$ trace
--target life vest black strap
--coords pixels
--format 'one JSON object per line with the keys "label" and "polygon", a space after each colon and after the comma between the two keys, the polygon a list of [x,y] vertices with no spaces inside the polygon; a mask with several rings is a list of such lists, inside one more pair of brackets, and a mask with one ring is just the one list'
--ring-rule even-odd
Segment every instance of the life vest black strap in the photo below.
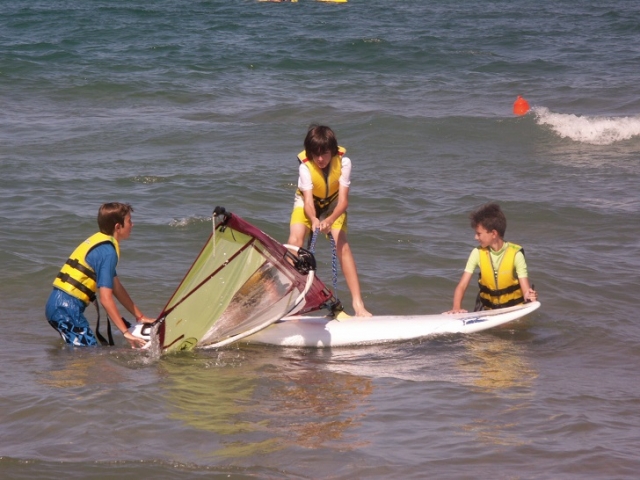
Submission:
{"label": "life vest black strap", "polygon": [[483,303],[482,300],[483,300],[481,296],[480,292],[478,292],[475,303],[474,308],[474,312],[481,311],[484,309]]}
{"label": "life vest black strap", "polygon": [[492,310],[496,309],[509,307],[525,303],[523,297],[519,297],[500,304],[496,304],[487,299],[480,297],[480,301],[485,309],[489,309]]}
{"label": "life vest black strap", "polygon": [[95,301],[97,295],[93,291],[77,280],[72,277],[67,273],[59,272],[57,278],[63,282],[68,283],[74,287],[79,290],[87,296],[91,302]]}
{"label": "life vest black strap", "polygon": [[481,292],[492,296],[499,296],[512,293],[520,289],[520,284],[510,286],[505,288],[501,289],[494,290],[489,288],[484,285],[480,284],[479,286]]}
{"label": "life vest black strap", "polygon": [[[100,311],[98,301],[93,301],[97,312],[96,333],[97,338],[103,346],[114,346],[115,344],[112,333],[112,330],[110,318],[107,314],[107,336],[108,340],[103,337],[99,331],[100,323]],[[123,317],[121,317],[127,329],[131,328],[131,323]]]}
{"label": "life vest black strap", "polygon": [[96,282],[96,276],[95,272],[91,269],[81,264],[78,259],[73,259],[69,258],[65,263],[68,265],[84,274],[86,276]]}
{"label": "life vest black strap", "polygon": [[326,198],[321,198],[314,196],[314,204],[316,208],[316,216],[319,218],[327,211],[331,205],[336,199],[338,196],[339,192],[336,193]]}
{"label": "life vest black strap", "polygon": [[108,340],[103,337],[99,330],[100,326],[100,310],[98,302],[95,299],[93,302],[96,308],[97,314],[96,329],[95,334],[96,332],[96,337],[100,343],[104,346],[111,346],[115,345],[112,334],[111,326],[112,325],[107,314],[107,334]]}
{"label": "life vest black strap", "polygon": [[317,207],[324,208],[328,206],[338,197],[339,193],[340,192],[335,192],[334,194],[328,197],[324,198],[314,196],[314,201]]}

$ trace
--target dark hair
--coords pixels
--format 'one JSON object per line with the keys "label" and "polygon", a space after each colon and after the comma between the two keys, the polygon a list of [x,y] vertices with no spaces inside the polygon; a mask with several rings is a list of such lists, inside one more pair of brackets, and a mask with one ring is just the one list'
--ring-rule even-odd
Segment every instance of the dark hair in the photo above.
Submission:
{"label": "dark hair", "polygon": [[131,205],[117,202],[104,203],[99,209],[97,220],[100,232],[107,235],[113,235],[116,225],[119,224],[124,226],[125,219],[127,215],[134,211],[133,207]]}
{"label": "dark hair", "polygon": [[331,153],[332,157],[338,154],[338,143],[334,132],[327,126],[315,125],[311,125],[307,133],[304,143],[305,151],[307,159],[312,160],[313,155],[320,156],[329,150]]}
{"label": "dark hair", "polygon": [[498,204],[491,202],[483,205],[470,214],[471,226],[474,230],[479,224],[489,232],[496,230],[499,236],[503,238],[505,234],[507,225],[506,217]]}

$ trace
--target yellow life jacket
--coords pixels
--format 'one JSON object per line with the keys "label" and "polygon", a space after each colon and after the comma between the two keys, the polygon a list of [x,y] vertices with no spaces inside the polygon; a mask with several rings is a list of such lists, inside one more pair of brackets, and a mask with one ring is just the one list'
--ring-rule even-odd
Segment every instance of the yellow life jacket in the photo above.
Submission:
{"label": "yellow life jacket", "polygon": [[64,291],[77,298],[87,304],[93,301],[96,296],[97,286],[96,272],[86,263],[86,257],[91,250],[101,244],[106,243],[111,243],[114,245],[118,259],[120,254],[119,245],[117,240],[111,236],[101,233],[96,233],[83,242],[75,249],[58,274],[53,283],[54,287]]}
{"label": "yellow life jacket", "polygon": [[[298,160],[310,170],[313,186],[312,192],[316,209],[316,215],[319,217],[338,196],[339,190],[339,180],[341,175],[342,157],[346,152],[346,148],[338,147],[338,154],[332,157],[326,170],[320,168],[311,160],[306,157],[306,151],[304,150],[297,156]],[[297,194],[302,196],[302,192],[298,189]]]}
{"label": "yellow life jacket", "polygon": [[500,263],[495,270],[491,260],[491,256],[489,248],[479,248],[480,258],[480,272],[478,280],[480,289],[478,298],[481,303],[483,308],[488,310],[507,307],[525,303],[524,298],[515,269],[515,259],[516,253],[520,251],[524,254],[523,248],[517,244],[509,243]]}

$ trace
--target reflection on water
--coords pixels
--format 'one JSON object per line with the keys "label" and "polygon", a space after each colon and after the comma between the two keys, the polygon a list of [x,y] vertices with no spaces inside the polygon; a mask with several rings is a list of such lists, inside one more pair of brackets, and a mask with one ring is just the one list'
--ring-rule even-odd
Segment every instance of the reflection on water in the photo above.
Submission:
{"label": "reflection on water", "polygon": [[362,377],[379,378],[391,378],[414,382],[447,382],[478,387],[488,392],[503,395],[522,395],[521,387],[528,388],[537,376],[537,372],[528,364],[526,352],[528,341],[533,340],[533,335],[527,331],[528,324],[523,322],[477,334],[469,335],[439,335],[416,340],[333,350],[330,358],[325,359],[327,369],[337,372],[348,373]]}
{"label": "reflection on water", "polygon": [[95,385],[116,384],[128,380],[127,370],[109,359],[109,350],[105,348],[73,348],[65,345],[58,350],[52,350],[50,357],[52,364],[50,370],[39,374],[39,383],[61,389]]}
{"label": "reflection on water", "polygon": [[526,444],[530,441],[523,435],[523,423],[528,417],[526,413],[535,395],[534,382],[538,375],[537,369],[528,362],[527,345],[525,341],[533,336],[519,326],[511,327],[496,329],[485,334],[476,336],[466,344],[466,352],[460,359],[459,368],[473,378],[474,394],[479,396],[478,405],[484,407],[477,410],[480,415],[463,426],[463,430],[474,435],[476,441],[489,445],[514,446]]}
{"label": "reflection on water", "polygon": [[522,396],[529,397],[532,393],[530,389],[532,382],[537,376],[537,372],[529,363],[522,350],[527,348],[520,340],[528,333],[505,328],[494,330],[485,334],[476,336],[466,344],[466,353],[460,360],[459,368],[473,379],[472,384],[485,391],[513,398]]}
{"label": "reflection on water", "polygon": [[162,382],[172,419],[177,419],[192,427],[212,432],[225,437],[220,441],[224,446],[210,454],[228,457],[239,457],[271,452],[295,446],[310,448],[328,447],[342,450],[360,447],[348,433],[364,416],[367,400],[373,389],[370,379],[348,374],[330,372],[324,368],[324,363],[308,357],[309,352],[257,347],[244,347],[240,349],[225,349],[215,352],[197,352],[190,355],[176,355],[161,359],[159,366],[166,381]]}
{"label": "reflection on water", "polygon": [[342,450],[356,448],[363,445],[355,436],[348,436],[348,430],[358,424],[366,414],[363,409],[374,388],[370,379],[358,376],[331,372],[318,365],[312,368],[290,368],[284,374],[277,368],[271,367],[263,373],[272,385],[271,392],[272,399],[277,403],[277,409],[273,411],[271,404],[263,404],[260,409],[262,414],[270,417],[269,428],[277,432],[286,443],[309,448],[318,448],[329,444]]}
{"label": "reflection on water", "polygon": [[[469,336],[451,335],[411,342],[340,349],[289,349],[252,346],[232,347],[216,351],[196,350],[154,359],[129,349],[56,350],[50,356],[51,369],[39,376],[40,383],[75,393],[73,389],[79,387],[80,407],[98,414],[116,411],[123,424],[139,425],[144,430],[168,436],[165,440],[159,439],[158,452],[166,449],[169,456],[177,444],[198,460],[219,458],[238,459],[302,448],[345,452],[370,448],[377,440],[362,432],[370,432],[371,410],[378,401],[377,414],[384,416],[395,409],[398,394],[409,410],[418,410],[427,397],[434,406],[441,402],[456,409],[456,424],[459,433],[485,445],[517,445],[527,441],[521,432],[535,393],[534,386],[538,374],[529,351],[532,337],[525,325]],[[425,427],[416,422],[416,430]],[[147,441],[154,442],[153,433]]]}
{"label": "reflection on water", "polygon": [[[339,372],[357,374],[356,378],[395,379],[405,383],[394,383],[399,391],[405,391],[409,384],[422,386],[415,395],[424,395],[431,402],[440,402],[460,410],[455,416],[461,422],[460,427],[464,436],[471,436],[473,444],[479,442],[489,445],[517,445],[528,441],[523,435],[523,424],[530,416],[526,414],[536,393],[535,384],[538,374],[536,367],[531,364],[530,344],[534,337],[528,330],[528,322],[519,322],[506,327],[472,335],[447,335],[428,338],[418,341],[335,350],[331,359],[327,359],[327,368]],[[417,398],[408,402],[418,409],[420,402]]]}

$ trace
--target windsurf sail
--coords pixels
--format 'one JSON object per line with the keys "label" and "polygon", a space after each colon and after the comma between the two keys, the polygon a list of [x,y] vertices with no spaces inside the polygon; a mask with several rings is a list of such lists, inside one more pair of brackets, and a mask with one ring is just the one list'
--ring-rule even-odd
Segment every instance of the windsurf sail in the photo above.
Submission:
{"label": "windsurf sail", "polygon": [[221,207],[216,207],[213,214],[214,229],[191,267],[161,313],[152,334],[152,342],[157,341],[162,352],[191,349],[195,347],[214,348],[236,341],[260,330],[288,315],[306,313],[327,308],[333,311],[338,303],[332,293],[315,275],[315,259],[309,251],[300,248],[295,253],[259,229]]}

